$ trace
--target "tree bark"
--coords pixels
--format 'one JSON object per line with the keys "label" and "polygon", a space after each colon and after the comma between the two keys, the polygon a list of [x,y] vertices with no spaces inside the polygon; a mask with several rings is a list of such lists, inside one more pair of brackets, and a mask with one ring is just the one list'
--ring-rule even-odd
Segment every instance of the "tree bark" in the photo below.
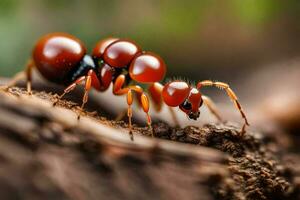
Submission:
{"label": "tree bark", "polygon": [[125,123],[110,121],[92,113],[84,112],[84,116],[78,122],[77,115],[79,108],[73,102],[61,100],[57,107],[53,107],[53,102],[57,96],[44,92],[35,92],[31,97],[22,89],[16,87],[0,93],[0,189],[1,199],[156,199],[200,199],[204,200],[217,199],[295,199],[299,198],[300,178],[300,160],[298,155],[288,153],[289,138],[279,133],[266,134],[256,131],[248,131],[244,137],[240,136],[239,129],[233,123],[219,124],[208,124],[201,128],[192,126],[181,128],[173,128],[164,123],[160,122],[153,125],[156,138],[147,137],[148,130],[142,127],[134,126],[135,140],[130,142]]}

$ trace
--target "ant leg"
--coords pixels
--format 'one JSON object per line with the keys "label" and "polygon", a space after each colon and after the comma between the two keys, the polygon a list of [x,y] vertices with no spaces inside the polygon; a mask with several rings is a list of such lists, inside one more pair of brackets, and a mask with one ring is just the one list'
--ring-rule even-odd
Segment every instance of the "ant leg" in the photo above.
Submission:
{"label": "ant leg", "polygon": [[66,88],[64,90],[63,94],[59,96],[53,104],[53,106],[57,106],[56,105],[59,101],[60,100],[68,93],[75,89],[77,85],[78,85],[85,80],[85,76],[82,76],[78,78],[75,82],[71,84]]}
{"label": "ant leg", "polygon": [[150,105],[148,97],[144,94],[146,93],[142,93],[140,99],[141,97],[141,102],[143,110],[146,114],[147,119],[147,123],[152,136],[153,138],[154,136],[154,134],[153,129],[151,124],[152,122],[151,123],[151,118],[149,114],[149,109]]}
{"label": "ant leg", "polygon": [[217,87],[221,89],[224,89],[229,97],[234,103],[234,104],[238,110],[239,110],[241,115],[244,120],[244,124],[241,131],[242,136],[245,132],[245,129],[248,124],[249,127],[249,124],[246,116],[240,104],[236,95],[233,91],[229,86],[227,83],[219,82],[215,82],[208,80],[204,80],[206,81],[202,81],[197,84],[197,88],[199,89],[203,86],[213,86]]}
{"label": "ant leg", "polygon": [[132,110],[131,105],[132,107],[133,99],[132,90],[128,90],[127,95],[127,103],[128,107],[127,112],[128,120],[128,124],[130,139],[133,141],[134,140],[132,130]]}
{"label": "ant leg", "polygon": [[91,88],[92,76],[93,70],[89,70],[87,76],[85,78],[85,89],[83,98],[81,107],[80,108],[80,112],[78,116],[78,120],[79,120],[82,113],[83,109],[85,105],[88,101],[88,94]]}
{"label": "ant leg", "polygon": [[204,95],[202,95],[202,98],[203,102],[208,108],[213,115],[221,122],[223,122],[223,121],[219,113],[216,108],[216,106],[212,100],[210,100],[212,99]]}
{"label": "ant leg", "polygon": [[125,75],[122,74],[117,77],[115,82],[113,85],[113,94],[118,95],[122,95],[127,94],[127,103],[128,107],[127,110],[128,122],[128,126],[130,138],[132,141],[134,140],[132,130],[132,110],[131,106],[133,102],[133,99],[132,90],[128,88],[122,88],[125,83]]}
{"label": "ant leg", "polygon": [[27,85],[27,92],[30,96],[32,93],[32,74],[33,62],[31,59],[27,64],[26,69]]}
{"label": "ant leg", "polygon": [[141,94],[140,100],[141,100],[142,107],[147,117],[147,123],[151,131],[152,137],[153,135],[153,130],[151,124],[151,118],[149,114],[149,101],[148,97],[144,94],[143,90],[140,86],[136,85],[132,85],[124,88],[122,88],[125,83],[125,75],[122,74],[117,77],[115,82],[113,86],[113,93],[116,95],[122,95],[127,93],[127,99],[128,109],[127,113],[129,120],[129,133],[131,137],[132,141],[133,140],[132,129],[132,120],[131,122],[132,116],[132,110],[131,106],[133,102],[133,97],[132,93],[133,91],[139,94]]}
{"label": "ant leg", "polygon": [[2,86],[1,85],[0,90],[8,91],[8,89],[14,86],[20,81],[26,78],[27,78],[27,90],[28,94],[31,94],[31,72],[34,65],[32,60],[29,60],[26,65],[26,66],[25,70],[21,71],[16,74],[15,75],[7,84],[8,85]]}
{"label": "ant leg", "polygon": [[[154,137],[153,129],[151,124],[152,124],[150,114],[149,116],[149,111],[150,103],[149,99],[145,93],[145,92],[141,91],[143,92],[136,92],[136,94],[135,96],[137,100],[139,108],[140,106],[146,114],[147,122],[147,126],[148,124],[149,129],[151,132],[152,137]],[[140,87],[136,85],[134,86],[130,86],[128,87],[138,88]],[[157,107],[159,106],[158,104]]]}
{"label": "ant leg", "polygon": [[[149,86],[148,90],[150,95],[152,100],[153,100],[155,110],[158,112],[161,111],[162,105],[163,104],[162,95],[163,85],[157,82],[154,83]],[[176,114],[173,108],[172,107],[168,107],[170,113],[172,117],[173,123],[174,121],[175,126],[179,126],[179,122]]]}
{"label": "ant leg", "polygon": [[9,82],[5,85],[0,86],[0,90],[5,91],[7,92],[9,88],[13,87],[14,86],[21,80],[25,79],[25,71],[20,71],[22,72],[19,72],[16,74],[15,75],[10,81],[9,79]]}

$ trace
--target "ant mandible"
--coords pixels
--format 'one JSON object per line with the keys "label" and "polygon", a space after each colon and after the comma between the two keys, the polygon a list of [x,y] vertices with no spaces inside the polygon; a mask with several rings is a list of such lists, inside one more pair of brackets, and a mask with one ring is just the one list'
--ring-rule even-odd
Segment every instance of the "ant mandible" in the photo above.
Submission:
{"label": "ant mandible", "polygon": [[81,111],[88,100],[88,93],[92,87],[99,91],[105,91],[113,83],[113,94],[118,95],[127,95],[127,115],[129,119],[129,130],[132,140],[132,115],[133,93],[138,94],[140,104],[147,117],[147,123],[153,137],[153,131],[151,125],[151,118],[149,114],[150,101],[145,91],[139,84],[145,84],[148,86],[147,90],[152,99],[157,111],[161,110],[163,102],[170,107],[179,107],[190,119],[197,120],[200,114],[199,108],[204,103],[215,116],[221,121],[220,115],[216,112],[213,102],[208,97],[201,94],[200,89],[206,86],[215,86],[219,88],[224,89],[239,111],[245,122],[240,133],[244,134],[246,125],[250,125],[249,124],[236,95],[229,86],[228,84],[221,82],[215,82],[208,80],[198,82],[195,86],[191,86],[187,82],[179,80],[171,81],[164,85],[158,82],[164,78],[166,71],[166,66],[162,58],[155,53],[144,51],[134,42],[129,40],[114,38],[108,38],[98,42],[90,55],[88,54],[85,46],[78,38],[66,33],[51,33],[40,38],[33,49],[32,58],[28,63],[25,70],[17,74],[7,86],[12,87],[24,74],[27,78],[27,92],[31,95],[31,74],[33,67],[36,67],[40,74],[49,81],[67,86],[66,88],[56,101],[57,102],[66,94],[73,90],[78,85],[84,82],[84,93],[81,107]]}

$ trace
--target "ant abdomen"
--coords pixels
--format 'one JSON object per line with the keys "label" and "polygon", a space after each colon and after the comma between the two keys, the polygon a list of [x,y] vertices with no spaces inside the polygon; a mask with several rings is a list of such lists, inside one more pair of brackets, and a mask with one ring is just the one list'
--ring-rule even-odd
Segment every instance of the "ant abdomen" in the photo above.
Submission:
{"label": "ant abdomen", "polygon": [[73,36],[69,34],[65,33],[53,33],[47,35],[43,37],[37,42],[35,47],[33,50],[33,58],[34,64],[43,77],[50,81],[61,84],[65,82],[69,74],[80,62],[86,54],[86,49],[84,45],[80,40]]}

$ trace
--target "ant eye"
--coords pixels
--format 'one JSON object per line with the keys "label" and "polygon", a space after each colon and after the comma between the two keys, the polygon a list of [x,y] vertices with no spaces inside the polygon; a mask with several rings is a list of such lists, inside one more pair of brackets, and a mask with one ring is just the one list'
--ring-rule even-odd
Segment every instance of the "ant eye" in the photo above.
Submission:
{"label": "ant eye", "polygon": [[192,108],[192,107],[191,103],[187,100],[186,99],[182,105],[182,107],[186,110],[191,110]]}

